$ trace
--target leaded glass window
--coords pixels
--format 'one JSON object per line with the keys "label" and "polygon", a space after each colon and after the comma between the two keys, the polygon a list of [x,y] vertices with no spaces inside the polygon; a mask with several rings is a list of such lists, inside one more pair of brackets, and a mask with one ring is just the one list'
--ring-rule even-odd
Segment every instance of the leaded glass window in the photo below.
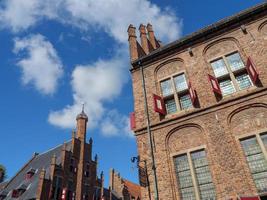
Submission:
{"label": "leaded glass window", "polygon": [[212,180],[211,174],[209,169],[208,162],[206,156],[206,154],[204,150],[200,151],[199,151],[191,153],[192,160],[198,184],[200,195],[200,199],[204,199],[215,200],[216,195],[215,194],[215,189]]}
{"label": "leaded glass window", "polygon": [[182,91],[188,89],[188,86],[185,78],[185,74],[182,74],[174,77],[175,86],[177,91]]}
{"label": "leaded glass window", "polygon": [[252,86],[252,83],[250,78],[248,74],[246,73],[236,76],[236,79],[240,90],[242,90],[248,88]]}
{"label": "leaded glass window", "polygon": [[175,104],[175,99],[168,99],[164,101],[166,102],[165,103],[166,109],[168,114],[175,113],[177,111],[176,102]]}
{"label": "leaded glass window", "polygon": [[176,75],[166,80],[160,82],[160,85],[166,108],[168,114],[172,114],[177,112],[179,110],[183,110],[188,109],[193,107],[193,106],[189,93],[188,85],[186,79],[185,75],[183,72],[182,74]]}
{"label": "leaded glass window", "polygon": [[[196,191],[199,191],[198,197],[199,196],[201,200],[211,200],[216,199],[216,195],[215,190],[207,160],[205,150],[194,152],[175,157],[174,161],[180,194],[182,200],[192,199],[196,199]],[[190,168],[189,160],[190,158],[192,162],[192,166]],[[194,186],[193,180],[193,176],[197,182]]]}
{"label": "leaded glass window", "polygon": [[245,67],[243,62],[242,61],[241,57],[240,57],[239,53],[233,53],[233,54],[226,56],[227,61],[231,69],[231,71],[235,71],[239,69],[241,69]]}
{"label": "leaded glass window", "polygon": [[169,79],[161,82],[161,87],[162,93],[164,97],[169,95],[173,94],[173,92],[171,84],[171,80]]}
{"label": "leaded glass window", "polygon": [[[256,136],[249,138],[241,141],[241,145],[243,149],[249,167],[256,186],[258,190],[258,192],[267,192],[267,161],[264,155],[263,150],[259,144],[259,141],[258,141]],[[260,136],[261,140],[263,138],[264,140],[264,137]]]}
{"label": "leaded glass window", "polygon": [[211,65],[213,69],[215,76],[217,77],[224,76],[222,75],[228,74],[228,71],[226,67],[225,63],[223,59],[218,59],[218,60],[211,62]]}
{"label": "leaded glass window", "polygon": [[266,151],[267,149],[267,134],[263,134],[262,136],[261,134],[261,138],[265,147]]}
{"label": "leaded glass window", "polygon": [[191,100],[190,95],[189,94],[185,94],[185,95],[180,96],[180,102],[181,108],[182,110],[190,108],[193,106]]}
{"label": "leaded glass window", "polygon": [[221,91],[223,96],[226,96],[240,90],[246,89],[252,86],[253,85],[251,80],[250,77],[247,72],[244,64],[239,53],[237,52],[236,52],[226,56],[222,56],[221,58],[215,60],[210,63],[212,67],[214,73],[219,83]]}
{"label": "leaded glass window", "polygon": [[177,175],[178,180],[178,184],[181,197],[184,200],[192,200],[196,199],[195,195],[193,182],[190,169],[188,158],[186,154],[184,155],[182,155],[175,158],[175,167]]}
{"label": "leaded glass window", "polygon": [[235,89],[231,80],[232,79],[225,79],[227,80],[223,80],[219,82],[220,87],[223,95],[224,96],[231,94],[235,92]]}

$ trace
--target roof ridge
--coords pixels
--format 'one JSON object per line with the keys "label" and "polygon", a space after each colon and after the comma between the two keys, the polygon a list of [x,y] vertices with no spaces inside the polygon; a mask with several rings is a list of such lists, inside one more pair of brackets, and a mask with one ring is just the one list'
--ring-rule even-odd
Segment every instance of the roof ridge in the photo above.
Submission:
{"label": "roof ridge", "polygon": [[24,164],[20,170],[8,181],[7,182],[7,183],[3,188],[2,190],[5,190],[15,178],[17,176],[32,162],[38,155],[36,154],[34,154],[30,160],[25,164]]}
{"label": "roof ridge", "polygon": [[[52,148],[47,150],[42,153],[38,154],[38,156],[40,156],[48,153],[63,145],[64,143],[62,144],[60,144]],[[68,140],[66,143],[72,142],[71,141],[71,140]]]}

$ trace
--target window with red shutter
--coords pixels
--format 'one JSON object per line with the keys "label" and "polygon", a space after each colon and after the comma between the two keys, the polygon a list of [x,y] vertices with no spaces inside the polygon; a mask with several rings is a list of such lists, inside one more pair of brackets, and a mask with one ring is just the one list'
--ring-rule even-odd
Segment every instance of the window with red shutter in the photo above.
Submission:
{"label": "window with red shutter", "polygon": [[191,82],[189,82],[189,87],[188,85],[189,90],[189,94],[193,105],[195,106],[197,102],[197,97],[196,92],[192,87]]}
{"label": "window with red shutter", "polygon": [[172,114],[177,112],[177,111],[189,109],[193,107],[195,102],[196,102],[196,95],[195,91],[191,88],[191,92],[189,86],[187,83],[186,77],[184,73],[180,73],[164,79],[164,80],[160,81],[160,85],[162,97],[163,100],[165,105],[165,110],[167,114]]}
{"label": "window with red shutter", "polygon": [[257,80],[257,74],[255,68],[250,60],[248,62],[246,67],[243,62],[239,53],[240,52],[234,52],[232,53],[231,53],[216,59],[210,62],[212,68],[214,73],[215,77],[209,75],[209,79],[211,83],[214,93],[224,96],[226,96],[238,91],[246,89],[252,86],[255,81],[253,81],[253,79]]}

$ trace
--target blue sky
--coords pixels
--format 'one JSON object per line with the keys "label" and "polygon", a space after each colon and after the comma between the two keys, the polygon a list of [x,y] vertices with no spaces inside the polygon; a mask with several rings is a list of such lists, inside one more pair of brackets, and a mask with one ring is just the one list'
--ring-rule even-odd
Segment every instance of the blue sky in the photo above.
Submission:
{"label": "blue sky", "polygon": [[120,172],[122,176],[137,183],[137,171],[134,165],[130,162],[130,157],[137,155],[135,139],[131,135],[128,122],[128,115],[133,109],[133,101],[130,74],[128,69],[130,68],[127,41],[127,27],[131,23],[138,27],[140,23],[152,23],[157,37],[167,43],[242,10],[262,2],[262,0],[206,0],[202,1],[188,0],[156,0],[152,1],[142,0],[100,0],[96,1],[90,0],[60,0],[56,2],[52,0],[1,0],[0,5],[0,90],[1,94],[0,105],[0,118],[1,124],[0,139],[0,163],[6,166],[9,178],[13,176],[25,162],[29,160],[34,152],[43,152],[71,138],[71,129],[75,128],[75,116],[80,112],[82,102],[86,103],[86,111],[89,117],[87,136],[93,138],[94,142],[93,151],[99,155],[99,171],[104,170],[107,184],[109,168],[113,167]]}

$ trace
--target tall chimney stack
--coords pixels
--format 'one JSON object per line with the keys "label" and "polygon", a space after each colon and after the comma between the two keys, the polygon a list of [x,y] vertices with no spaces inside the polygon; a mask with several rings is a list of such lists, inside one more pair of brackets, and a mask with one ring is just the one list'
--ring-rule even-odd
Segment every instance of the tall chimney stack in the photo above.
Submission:
{"label": "tall chimney stack", "polygon": [[148,40],[146,31],[146,27],[142,24],[141,23],[139,29],[140,33],[141,45],[145,53],[148,54],[149,52]]}
{"label": "tall chimney stack", "polygon": [[138,53],[136,35],[136,29],[131,23],[128,28],[128,39],[129,45],[130,55],[131,61],[133,61],[137,59],[138,59]]}
{"label": "tall chimney stack", "polygon": [[156,41],[152,25],[149,23],[147,24],[147,28],[149,40],[153,48],[156,49],[157,48],[156,43]]}

